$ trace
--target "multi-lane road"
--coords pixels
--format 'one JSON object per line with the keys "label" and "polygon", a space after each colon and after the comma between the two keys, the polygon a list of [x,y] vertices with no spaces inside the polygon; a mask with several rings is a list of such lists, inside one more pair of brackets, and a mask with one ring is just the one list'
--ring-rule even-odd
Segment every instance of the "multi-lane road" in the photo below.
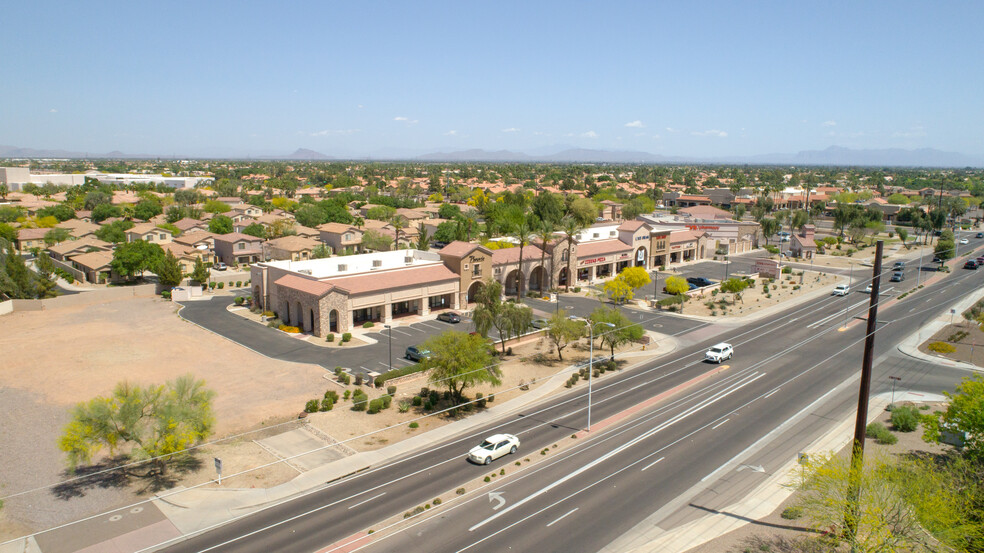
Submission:
{"label": "multi-lane road", "polygon": [[[867,283],[859,278],[853,293],[845,297],[826,296],[743,327],[705,326],[690,331],[691,344],[658,361],[631,368],[598,382],[593,388],[592,431],[572,439],[586,424],[586,388],[583,384],[536,406],[414,454],[328,484],[297,499],[267,509],[172,546],[167,551],[312,552],[346,540],[369,528],[376,530],[367,551],[597,551],[633,530],[642,519],[667,530],[724,508],[749,492],[824,432],[853,414],[865,327],[861,320],[844,329],[844,322],[866,314],[868,296],[858,291]],[[872,393],[889,389],[888,375],[901,377],[908,390],[929,393],[951,390],[966,373],[902,355],[894,346],[952,303],[979,288],[984,272],[957,270],[942,281],[880,310]],[[521,452],[482,468],[465,461],[466,450],[489,434],[501,431],[516,434],[523,440]],[[380,523],[468,483],[469,492],[387,532]],[[696,383],[692,382],[716,368],[700,361],[707,344],[723,340],[734,344],[736,353],[726,368]],[[903,283],[882,282],[883,302],[916,285],[915,268],[910,265]],[[519,471],[514,461],[537,456],[543,447],[552,450],[541,461]],[[502,468],[508,474],[480,487],[475,480]],[[638,409],[630,416],[599,425],[631,408]],[[652,399],[689,382],[686,387],[659,400]]]}

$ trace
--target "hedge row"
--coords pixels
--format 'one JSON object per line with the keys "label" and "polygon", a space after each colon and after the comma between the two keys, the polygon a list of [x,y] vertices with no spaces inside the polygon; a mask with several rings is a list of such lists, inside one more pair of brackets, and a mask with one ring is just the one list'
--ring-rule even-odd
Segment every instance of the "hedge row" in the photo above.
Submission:
{"label": "hedge row", "polygon": [[376,377],[374,383],[375,387],[380,387],[388,380],[424,371],[425,367],[420,364],[415,364],[409,366],[397,369],[392,369]]}

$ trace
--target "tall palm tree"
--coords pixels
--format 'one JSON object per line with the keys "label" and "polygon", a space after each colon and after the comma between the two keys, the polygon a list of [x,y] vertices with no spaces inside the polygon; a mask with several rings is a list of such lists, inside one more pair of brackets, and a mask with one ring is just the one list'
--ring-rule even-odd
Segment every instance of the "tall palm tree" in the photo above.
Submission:
{"label": "tall palm tree", "polygon": [[[542,220],[536,231],[536,236],[541,240],[541,270],[545,272],[544,263],[545,255],[547,244],[552,238],[555,231],[555,227],[554,223],[548,220]],[[553,270],[551,266],[549,288],[553,288],[552,277]],[[543,292],[542,287],[542,279],[541,282],[541,292]]]}
{"label": "tall palm tree", "polygon": [[573,279],[571,271],[571,260],[570,249],[573,245],[577,235],[584,230],[587,226],[574,217],[570,216],[565,216],[560,223],[560,230],[567,235],[568,248],[567,265],[567,280],[565,290],[569,292],[570,288],[570,284]]}
{"label": "tall palm tree", "polygon": [[408,221],[403,215],[398,215],[392,218],[391,223],[395,230],[395,249],[400,249],[400,244],[399,242],[402,229],[406,228],[408,225]]}
{"label": "tall palm tree", "polygon": [[523,270],[523,257],[524,247],[530,243],[536,231],[530,219],[525,213],[521,212],[521,216],[515,219],[510,226],[512,232],[519,242],[519,273],[516,302],[521,303],[523,288],[524,275]]}

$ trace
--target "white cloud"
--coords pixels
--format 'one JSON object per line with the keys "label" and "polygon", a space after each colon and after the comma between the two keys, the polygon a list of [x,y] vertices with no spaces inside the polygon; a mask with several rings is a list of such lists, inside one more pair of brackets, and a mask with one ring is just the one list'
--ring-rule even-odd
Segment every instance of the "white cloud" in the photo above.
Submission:
{"label": "white cloud", "polygon": [[509,127],[511,128],[502,129],[501,132],[506,133],[510,133],[519,132],[521,129],[513,127]]}
{"label": "white cloud", "polygon": [[645,126],[640,120],[636,120],[627,123],[623,126],[633,128],[645,128]]}
{"label": "white cloud", "polygon": [[583,138],[593,138],[591,139],[598,138],[599,135],[595,132],[595,131],[591,130],[580,134],[579,136]]}
{"label": "white cloud", "polygon": [[446,136],[456,136],[458,133],[458,131],[456,130],[450,130],[443,134]]}
{"label": "white cloud", "polygon": [[692,131],[691,134],[695,136],[707,136],[718,137],[723,138],[728,136],[727,132],[714,129],[703,131]]}
{"label": "white cloud", "polygon": [[363,109],[365,105],[359,104],[357,106],[358,109]]}
{"label": "white cloud", "polygon": [[679,130],[671,127],[666,127],[666,131],[672,133],[679,132]]}
{"label": "white cloud", "polygon": [[49,111],[49,113],[57,113],[58,110],[54,108],[51,108]]}
{"label": "white cloud", "polygon": [[821,126],[826,127],[833,127],[837,125],[837,122],[832,120],[827,120],[822,123]]}
{"label": "white cloud", "polygon": [[404,122],[408,124],[414,124],[418,123],[418,120],[412,120],[407,117],[401,116],[397,116],[392,120],[400,122]]}
{"label": "white cloud", "polygon": [[310,133],[314,137],[320,136],[339,135],[349,135],[354,134],[360,132],[360,129],[343,129],[333,130],[329,129]]}

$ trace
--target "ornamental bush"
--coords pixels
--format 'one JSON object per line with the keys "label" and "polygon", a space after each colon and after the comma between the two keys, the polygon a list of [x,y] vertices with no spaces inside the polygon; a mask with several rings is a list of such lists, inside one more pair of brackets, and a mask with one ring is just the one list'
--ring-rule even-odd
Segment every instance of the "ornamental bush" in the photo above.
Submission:
{"label": "ornamental bush", "polygon": [[928,349],[933,352],[945,354],[955,352],[956,348],[951,344],[946,343],[937,341],[932,343],[928,345]]}
{"label": "ornamental bush", "polygon": [[326,399],[331,399],[333,403],[337,403],[339,399],[339,395],[338,394],[335,390],[330,389],[325,392],[324,397]]}
{"label": "ornamental bush", "polygon": [[368,321],[363,324],[363,328],[372,328],[374,325],[375,324],[371,321]]}
{"label": "ornamental bush", "polygon": [[331,398],[325,398],[321,400],[320,411],[325,412],[332,410],[334,403]]}
{"label": "ornamental bush", "polygon": [[304,410],[307,413],[313,413],[319,411],[319,402],[316,398],[311,400],[307,401]]}
{"label": "ornamental bush", "polygon": [[284,332],[291,333],[300,333],[301,331],[299,327],[281,324],[278,328],[282,331]]}
{"label": "ornamental bush", "polygon": [[224,282],[220,282],[217,284],[217,288],[219,289],[223,289],[224,287]]}
{"label": "ornamental bush", "polygon": [[334,342],[335,337],[334,334],[330,333],[326,335],[326,341],[329,342]]}
{"label": "ornamental bush", "polygon": [[352,396],[353,405],[351,410],[358,411],[364,411],[368,408],[369,399],[365,392],[360,389],[356,389]]}
{"label": "ornamental bush", "polygon": [[374,399],[369,402],[367,412],[369,414],[378,414],[383,407],[383,401],[380,399]]}
{"label": "ornamental bush", "polygon": [[342,334],[342,340],[341,338],[342,343],[348,342],[351,341],[351,333],[346,332]]}
{"label": "ornamental bush", "polygon": [[920,417],[917,409],[913,407],[898,407],[892,410],[891,419],[892,426],[897,430],[903,432],[910,432],[915,431],[918,426]]}

